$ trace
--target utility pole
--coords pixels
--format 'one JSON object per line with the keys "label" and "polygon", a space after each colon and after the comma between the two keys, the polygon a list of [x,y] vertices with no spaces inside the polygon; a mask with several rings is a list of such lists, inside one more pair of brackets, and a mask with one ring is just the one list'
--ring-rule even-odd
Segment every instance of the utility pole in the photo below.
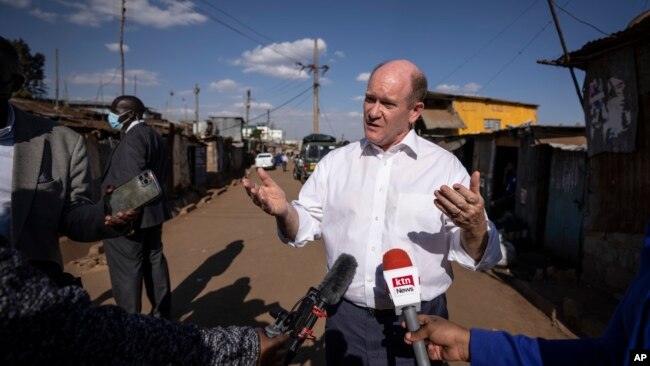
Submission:
{"label": "utility pole", "polygon": [[196,84],[195,82],[195,88],[194,86],[193,91],[195,95],[195,123],[199,124],[199,95],[200,89],[197,82]]}
{"label": "utility pole", "polygon": [[[569,63],[570,59],[569,55],[560,26],[554,7],[553,0],[547,0],[549,5],[553,20],[563,49],[564,55],[564,62]],[[569,69],[571,74],[574,86],[576,90],[577,95],[580,101],[581,106],[583,106],[583,98],[573,67],[569,65]]]}
{"label": "utility pole", "polygon": [[186,101],[184,97],[182,97],[182,101],[184,106],[184,121],[187,122],[188,122],[187,109],[187,105]]}
{"label": "utility pole", "polygon": [[169,121],[172,121],[173,119],[173,97],[174,93],[173,90],[170,90],[169,95],[170,95],[169,108],[169,112],[168,117]]}
{"label": "utility pole", "polygon": [[267,134],[266,132],[267,141],[270,141],[270,109],[267,109]]}
{"label": "utility pole", "polygon": [[56,81],[55,98],[55,110],[59,110],[59,75],[58,54],[58,48],[55,48],[55,77]]}
{"label": "utility pole", "polygon": [[249,124],[249,120],[250,104],[250,97],[251,93],[250,89],[247,89],[246,100],[245,104],[246,112],[246,123],[247,127]]}
{"label": "utility pole", "polygon": [[64,104],[66,107],[69,106],[69,96],[68,91],[67,80],[64,80]]}
{"label": "utility pole", "polygon": [[126,0],[122,0],[121,14],[120,37],[120,43],[119,43],[121,62],[121,95],[124,95],[125,91],[125,63],[123,43],[124,27],[125,22],[126,6]]}
{"label": "utility pole", "polygon": [[318,122],[319,111],[318,96],[318,89],[319,85],[318,78],[318,73],[321,69],[323,74],[330,69],[328,65],[318,66],[318,39],[314,39],[314,64],[304,65],[300,63],[296,63],[301,67],[301,70],[307,68],[311,72],[313,72],[314,81],[313,86],[313,111],[314,115],[313,120],[313,133],[318,133],[319,129]]}

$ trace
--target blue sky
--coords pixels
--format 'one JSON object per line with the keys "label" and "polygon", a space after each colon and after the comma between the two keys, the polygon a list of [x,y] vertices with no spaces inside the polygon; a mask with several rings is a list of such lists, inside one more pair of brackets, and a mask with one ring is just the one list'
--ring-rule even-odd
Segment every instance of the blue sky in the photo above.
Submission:
{"label": "blue sky", "polygon": [[[285,131],[286,138],[297,139],[311,132],[313,125],[312,75],[296,66],[296,62],[313,64],[314,39],[318,39],[320,64],[330,68],[321,78],[319,132],[354,140],[362,137],[362,101],[368,74],[376,64],[389,59],[407,58],[419,65],[429,79],[429,90],[500,98],[538,104],[538,119],[541,124],[560,125],[583,124],[584,118],[567,69],[536,64],[539,59],[556,59],[562,51],[546,0],[366,1],[303,1],[127,0],[125,36],[126,93],[136,93],[147,105],[173,120],[193,118],[195,101],[192,89],[198,82],[200,116],[245,116],[244,97],[247,89],[252,90],[251,123],[266,123],[266,110],[271,110],[271,125]],[[34,51],[46,55],[46,76],[50,97],[55,93],[54,53],[59,49],[60,96],[64,95],[65,83],[70,100],[112,100],[120,91],[119,17],[121,0],[0,0],[0,35],[9,39],[23,38]],[[649,8],[648,0],[557,0],[557,4],[574,17],[557,8],[558,15],[569,50],[575,50],[590,41],[624,29],[632,18]],[[599,29],[580,23],[577,18]],[[580,84],[584,74],[578,73]]]}

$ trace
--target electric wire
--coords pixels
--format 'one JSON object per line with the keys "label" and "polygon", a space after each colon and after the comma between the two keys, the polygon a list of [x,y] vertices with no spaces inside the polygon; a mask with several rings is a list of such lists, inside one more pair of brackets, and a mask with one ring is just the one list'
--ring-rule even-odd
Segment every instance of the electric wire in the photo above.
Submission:
{"label": "electric wire", "polygon": [[595,30],[606,36],[610,36],[611,34],[606,32],[591,24],[585,21],[580,19],[565,9],[561,6],[553,2],[555,6],[563,12],[568,15],[575,20],[585,25],[590,27]]}
{"label": "electric wire", "polygon": [[[502,67],[481,87],[481,91],[484,91],[492,82],[494,80],[524,52],[554,21],[550,20],[520,49],[503,67]],[[562,7],[566,7],[572,0],[568,0]]]}
{"label": "electric wire", "polygon": [[[259,45],[266,43],[261,41],[260,40],[249,35],[229,24],[217,18],[211,14],[207,12],[197,4],[196,7],[202,10],[201,14],[205,15],[210,19],[240,35],[245,38],[254,42]],[[295,63],[303,62],[278,50],[271,46],[265,46],[274,52],[290,60]],[[177,3],[193,11],[198,12],[197,10],[190,6],[182,2]]]}
{"label": "electric wire", "polygon": [[[310,86],[297,95],[287,101],[276,107],[270,110],[269,113],[277,110],[285,106],[291,102],[307,92],[312,90],[312,86],[310,84]],[[248,120],[249,124],[251,123],[250,122],[261,118],[267,115],[267,113],[264,113],[250,119]]]}
{"label": "electric wire", "polygon": [[499,32],[488,41],[484,44],[475,52],[449,73],[447,74],[435,84],[438,85],[446,80],[453,75],[482,52],[486,48],[502,35],[513,25],[531,9],[539,0],[534,0],[529,6],[516,17],[513,21],[508,24]]}

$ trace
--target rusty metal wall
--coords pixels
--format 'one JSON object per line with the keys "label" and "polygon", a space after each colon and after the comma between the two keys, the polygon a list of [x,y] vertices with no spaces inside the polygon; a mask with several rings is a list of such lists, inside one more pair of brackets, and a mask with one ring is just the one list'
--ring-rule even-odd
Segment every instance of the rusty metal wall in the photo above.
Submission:
{"label": "rusty metal wall", "polygon": [[546,220],[544,235],[544,248],[558,257],[563,259],[573,266],[579,266],[581,258],[581,236],[584,201],[583,197],[585,185],[586,155],[585,151],[566,151],[555,148],[552,153]]}
{"label": "rusty metal wall", "polygon": [[635,48],[637,77],[639,96],[639,120],[637,124],[637,150],[631,153],[607,153],[599,154],[591,158],[591,177],[589,187],[589,208],[585,218],[585,230],[599,232],[642,233],[646,224],[650,219],[650,66],[650,45],[646,44]]}
{"label": "rusty metal wall", "polygon": [[533,146],[534,142],[534,137],[532,133],[521,136],[522,142],[520,146],[518,163],[517,168],[517,184],[515,196],[515,215],[519,218],[524,220],[528,225],[528,238],[532,246],[543,246],[549,176],[552,150],[548,145]]}
{"label": "rusty metal wall", "polygon": [[494,161],[496,153],[496,147],[494,138],[491,136],[486,138],[476,138],[474,145],[473,156],[472,171],[478,170],[481,175],[481,194],[486,202],[490,202],[492,199],[492,191],[494,175],[493,166],[494,168]]}
{"label": "rusty metal wall", "polygon": [[642,98],[642,113],[640,113],[645,119],[638,124],[637,139],[637,151],[630,153],[605,153],[594,156],[591,160],[591,174],[589,202],[589,208],[586,220],[585,230],[592,231],[628,233],[642,233],[646,224],[650,218],[650,147],[648,143],[650,136],[649,119],[646,111],[650,110],[650,94]]}

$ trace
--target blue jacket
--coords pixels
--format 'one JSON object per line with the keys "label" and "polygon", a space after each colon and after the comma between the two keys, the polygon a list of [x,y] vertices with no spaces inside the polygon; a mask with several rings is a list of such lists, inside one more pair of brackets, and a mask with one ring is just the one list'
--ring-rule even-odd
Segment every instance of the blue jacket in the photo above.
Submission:
{"label": "blue jacket", "polygon": [[649,224],[642,249],[640,269],[617,308],[604,335],[600,338],[592,338],[569,340],[549,340],[518,335],[514,336],[502,331],[493,331],[478,329],[471,329],[470,354],[472,365],[611,365],[630,365],[629,350],[650,350],[650,226]]}

